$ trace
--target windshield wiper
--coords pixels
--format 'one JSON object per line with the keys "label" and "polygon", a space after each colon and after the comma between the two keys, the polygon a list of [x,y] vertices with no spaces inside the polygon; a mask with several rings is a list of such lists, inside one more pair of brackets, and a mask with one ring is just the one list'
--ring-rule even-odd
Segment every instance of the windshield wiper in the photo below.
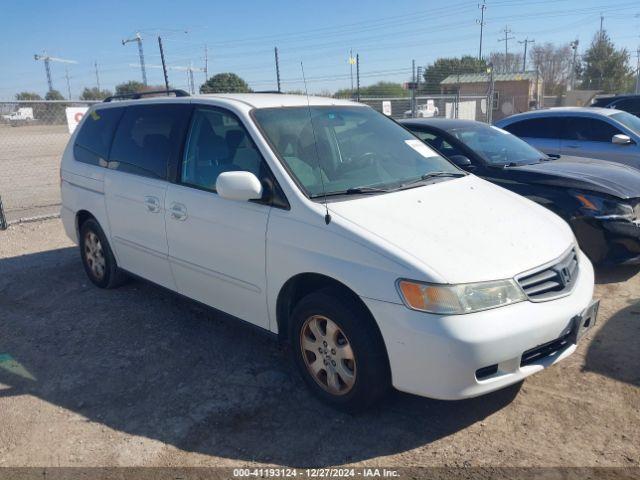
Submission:
{"label": "windshield wiper", "polygon": [[383,193],[387,193],[392,190],[375,187],[364,186],[362,187],[353,187],[343,191],[327,192],[326,194],[322,193],[316,194],[311,196],[311,198],[320,198],[332,196],[351,195],[370,194]]}
{"label": "windshield wiper", "polygon": [[401,190],[415,186],[423,182],[432,178],[445,177],[451,177],[455,178],[464,176],[468,175],[466,173],[458,172],[449,172],[439,171],[437,172],[432,172],[424,174],[420,177],[416,179],[402,184],[397,190]]}

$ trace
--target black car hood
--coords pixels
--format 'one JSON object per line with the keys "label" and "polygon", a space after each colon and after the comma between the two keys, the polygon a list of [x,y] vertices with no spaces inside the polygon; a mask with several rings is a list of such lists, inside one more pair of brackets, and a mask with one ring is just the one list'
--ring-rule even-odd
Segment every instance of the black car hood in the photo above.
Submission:
{"label": "black car hood", "polygon": [[550,185],[554,185],[603,193],[624,199],[640,197],[640,170],[617,163],[581,157],[562,156],[558,159],[554,159],[536,164],[507,168],[511,170],[536,174],[534,179],[529,179],[534,183]]}

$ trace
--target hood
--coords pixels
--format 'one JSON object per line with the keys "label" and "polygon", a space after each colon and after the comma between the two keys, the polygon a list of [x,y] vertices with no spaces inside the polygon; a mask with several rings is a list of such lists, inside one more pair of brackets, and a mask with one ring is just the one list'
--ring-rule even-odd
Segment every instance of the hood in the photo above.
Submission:
{"label": "hood", "polygon": [[511,278],[520,273],[542,265],[559,257],[574,243],[574,237],[568,225],[561,219],[546,209],[524,198],[474,176],[469,175],[403,191],[332,202],[328,205],[332,212],[365,230],[364,235],[374,236],[402,250],[440,278],[433,281],[453,283],[463,283]]}
{"label": "hood", "polygon": [[602,193],[625,199],[640,197],[640,171],[634,168],[617,163],[594,159],[578,157],[562,156],[558,159],[531,165],[525,165],[517,167],[507,167],[511,170],[541,174],[539,178],[533,179],[533,183],[563,186],[561,187],[587,190]]}

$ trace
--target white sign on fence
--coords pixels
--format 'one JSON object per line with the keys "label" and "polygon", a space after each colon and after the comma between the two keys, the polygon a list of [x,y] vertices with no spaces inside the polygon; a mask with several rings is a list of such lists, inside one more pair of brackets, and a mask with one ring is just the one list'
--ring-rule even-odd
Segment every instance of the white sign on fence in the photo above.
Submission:
{"label": "white sign on fence", "polygon": [[66,107],[66,116],[68,127],[69,133],[72,134],[84,115],[88,109],[88,107]]}
{"label": "white sign on fence", "polygon": [[391,116],[392,114],[392,110],[391,101],[382,101],[382,111],[384,115]]}

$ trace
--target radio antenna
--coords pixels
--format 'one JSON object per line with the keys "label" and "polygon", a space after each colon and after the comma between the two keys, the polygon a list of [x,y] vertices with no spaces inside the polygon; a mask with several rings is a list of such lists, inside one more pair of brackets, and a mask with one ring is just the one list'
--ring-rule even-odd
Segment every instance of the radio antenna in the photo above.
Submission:
{"label": "radio antenna", "polygon": [[320,180],[322,188],[323,196],[323,201],[325,209],[325,223],[328,225],[331,221],[331,216],[328,209],[327,200],[327,196],[323,178],[322,177],[322,170],[321,166],[319,153],[313,121],[311,112],[309,96],[307,88],[307,84],[304,69],[303,63],[301,60],[301,67],[305,91],[306,100],[307,100],[308,113],[312,131],[317,163],[318,165]]}

